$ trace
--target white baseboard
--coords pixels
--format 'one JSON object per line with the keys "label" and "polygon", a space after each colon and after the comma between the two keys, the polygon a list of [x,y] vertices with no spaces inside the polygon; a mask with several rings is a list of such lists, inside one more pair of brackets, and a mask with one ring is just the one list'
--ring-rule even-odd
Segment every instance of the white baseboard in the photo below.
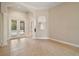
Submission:
{"label": "white baseboard", "polygon": [[36,37],[33,39],[49,39],[49,37]]}
{"label": "white baseboard", "polygon": [[55,41],[56,41],[60,43],[66,44],[72,46],[79,48],[79,45],[72,43],[64,41],[59,40],[51,38],[49,39]]}

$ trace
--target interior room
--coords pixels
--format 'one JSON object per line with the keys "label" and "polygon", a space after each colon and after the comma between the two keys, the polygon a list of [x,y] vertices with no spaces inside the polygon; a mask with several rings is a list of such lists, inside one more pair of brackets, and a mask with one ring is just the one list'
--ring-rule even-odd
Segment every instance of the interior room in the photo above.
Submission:
{"label": "interior room", "polygon": [[79,2],[0,2],[0,56],[79,56]]}

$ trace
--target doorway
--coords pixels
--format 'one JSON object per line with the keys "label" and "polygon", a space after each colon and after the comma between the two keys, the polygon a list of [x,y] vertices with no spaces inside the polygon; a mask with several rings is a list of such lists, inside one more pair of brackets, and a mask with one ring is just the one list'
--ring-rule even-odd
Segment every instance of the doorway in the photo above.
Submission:
{"label": "doorway", "polygon": [[19,38],[25,36],[26,32],[26,21],[24,20],[12,19],[10,20],[9,21],[9,37],[10,39],[15,38]]}

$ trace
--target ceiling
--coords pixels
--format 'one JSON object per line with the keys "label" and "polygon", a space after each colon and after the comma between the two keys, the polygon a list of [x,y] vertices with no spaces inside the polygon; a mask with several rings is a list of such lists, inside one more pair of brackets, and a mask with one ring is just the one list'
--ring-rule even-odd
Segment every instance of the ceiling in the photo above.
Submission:
{"label": "ceiling", "polygon": [[52,7],[54,7],[62,3],[60,2],[7,2],[7,5],[10,7],[21,10],[22,11],[26,11],[35,9],[38,10],[44,9],[48,9]]}
{"label": "ceiling", "polygon": [[22,3],[18,3],[20,4],[30,8],[37,9],[48,9],[52,7],[54,7],[62,3],[60,2],[20,2]]}

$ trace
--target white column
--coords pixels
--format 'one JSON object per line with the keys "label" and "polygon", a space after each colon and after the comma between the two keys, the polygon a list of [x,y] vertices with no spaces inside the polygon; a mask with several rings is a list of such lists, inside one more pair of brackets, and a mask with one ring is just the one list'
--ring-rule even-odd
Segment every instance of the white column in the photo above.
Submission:
{"label": "white column", "polygon": [[2,38],[3,34],[3,24],[2,17],[2,13],[0,13],[0,47],[2,45],[2,41],[3,37]]}
{"label": "white column", "polygon": [[33,12],[32,21],[32,38],[35,39],[36,39],[36,32],[34,30],[36,27],[36,12]]}
{"label": "white column", "polygon": [[2,38],[2,46],[3,46],[7,45],[8,35],[8,14],[7,7],[6,3],[1,3],[1,12],[3,17],[2,18],[3,22],[2,23],[3,28],[2,35],[3,33]]}

